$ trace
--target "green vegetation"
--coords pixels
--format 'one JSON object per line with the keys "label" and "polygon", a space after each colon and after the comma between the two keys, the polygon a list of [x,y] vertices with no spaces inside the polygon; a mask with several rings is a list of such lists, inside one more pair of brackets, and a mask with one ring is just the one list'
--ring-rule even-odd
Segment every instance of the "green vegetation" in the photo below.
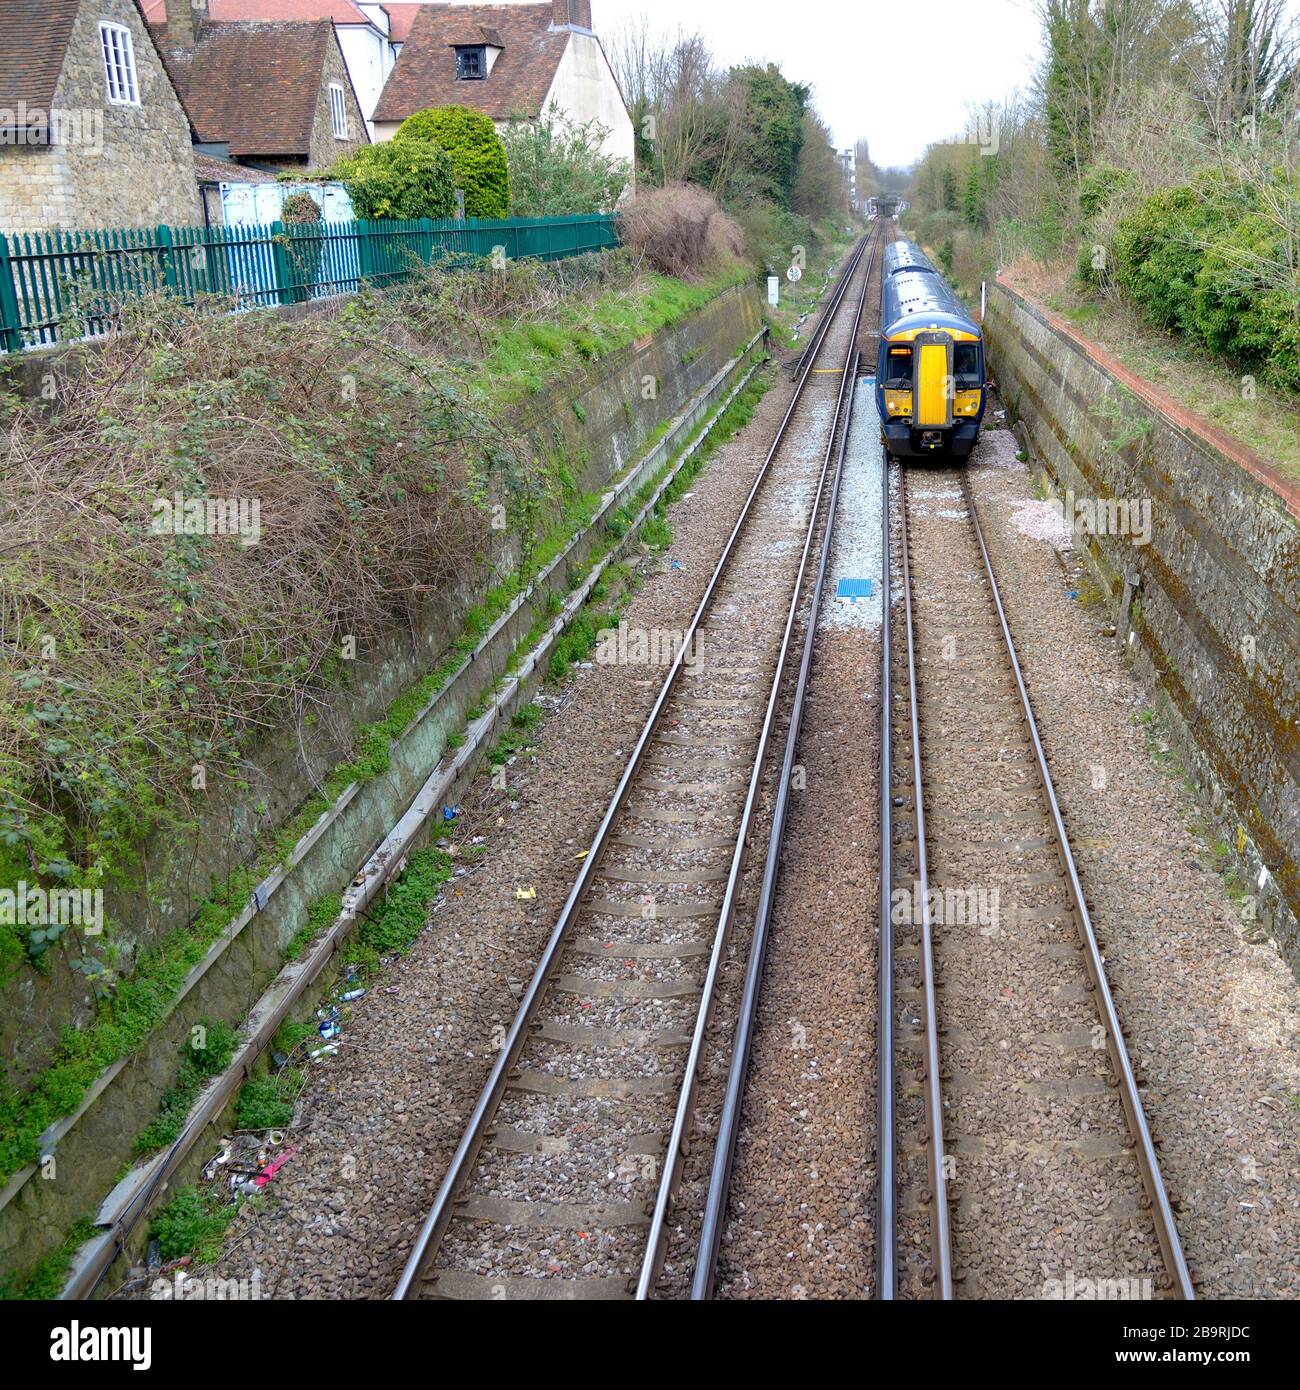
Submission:
{"label": "green vegetation", "polygon": [[964,136],[929,148],[912,178],[910,228],[950,269],[958,288],[971,295],[997,268],[1009,266],[1018,286],[1056,306],[1141,375],[1153,377],[1175,397],[1297,474],[1300,467],[1300,136],[1300,32],[1281,5],[1150,0],[1095,6],[1072,0],[1041,0],[1045,56],[1034,96],[979,110]]}
{"label": "green vegetation", "polygon": [[435,897],[439,887],[452,876],[453,861],[445,851],[429,846],[411,855],[404,874],[371,909],[350,941],[344,955],[344,961],[367,973],[377,968],[381,958],[407,954],[427,922],[428,905]]}
{"label": "green vegetation", "polygon": [[305,921],[293,937],[286,951],[286,960],[298,960],[308,946],[328,928],[340,915],[342,904],[341,894],[333,893],[315,900],[309,907]]}
{"label": "green vegetation", "polygon": [[305,1074],[297,1069],[287,1067],[266,1076],[249,1078],[241,1089],[237,1109],[236,1125],[239,1130],[260,1131],[287,1127],[292,1120],[297,1099],[305,1083]]}
{"label": "green vegetation", "polygon": [[510,727],[491,752],[489,758],[490,765],[495,768],[504,764],[511,758],[530,746],[531,736],[542,718],[542,709],[534,703],[520,708],[513,716]]}
{"label": "green vegetation", "polygon": [[466,216],[493,219],[506,218],[510,207],[510,182],[505,148],[491,119],[464,106],[450,105],[416,112],[401,123],[390,142],[401,150],[430,145],[446,152],[451,162],[453,185],[464,193]]}
{"label": "green vegetation", "polygon": [[6,1089],[0,1096],[0,1175],[7,1176],[37,1159],[39,1137],[52,1122],[76,1110],[90,1085],[104,1068],[134,1050],[170,1013],[171,1005],[186,976],[247,901],[253,885],[252,875],[240,869],[204,907],[190,924],[170,934],[161,945],[143,955],[133,976],[120,984],[112,998],[102,1003],[97,1018],[82,1031],[66,1030],[54,1060],[27,1093]]}
{"label": "green vegetation", "polygon": [[61,1291],[68,1274],[73,1256],[79,1248],[94,1235],[96,1229],[90,1219],[82,1219],[74,1225],[60,1246],[36,1264],[25,1270],[8,1272],[0,1282],[0,1300],[37,1300],[48,1301],[56,1299]]}
{"label": "green vegetation", "polygon": [[330,175],[344,183],[351,198],[356,216],[368,220],[438,218],[450,218],[455,212],[453,162],[445,151],[427,142],[388,141],[362,146],[335,164]]}
{"label": "green vegetation", "polygon": [[223,1023],[203,1021],[193,1027],[181,1052],[182,1059],[175,1082],[161,1097],[158,1115],[135,1140],[136,1154],[148,1154],[170,1146],[179,1136],[189,1111],[204,1085],[229,1065],[238,1041],[236,1031]]}
{"label": "green vegetation", "polygon": [[238,1203],[225,1204],[221,1196],[206,1189],[187,1187],[177,1191],[172,1201],[154,1215],[151,1227],[151,1236],[159,1241],[163,1261],[167,1262],[192,1255],[198,1264],[210,1264],[219,1258],[226,1230],[238,1211]]}
{"label": "green vegetation", "polygon": [[592,302],[560,302],[545,323],[503,322],[490,326],[484,337],[485,356],[471,383],[471,388],[499,405],[516,403],[593,360],[606,356],[645,335],[675,326],[728,288],[749,278],[744,267],[733,266],[697,285],[652,273],[640,279],[634,289],[615,289]]}
{"label": "green vegetation", "polygon": [[[1275,220],[1275,210],[1290,203],[1300,211],[1300,172],[1285,183],[1276,178],[1264,182],[1228,177],[1217,171],[1198,175],[1191,183],[1159,190],[1121,214],[1116,223],[1112,272],[1114,281],[1157,328],[1178,330],[1208,351],[1244,368],[1259,371],[1273,386],[1291,392],[1300,391],[1300,280],[1287,262],[1300,246],[1300,230],[1289,241],[1286,229]],[[1103,279],[1106,272],[1094,272],[1093,279]]]}
{"label": "green vegetation", "polygon": [[510,173],[511,215],[517,217],[561,216],[613,211],[627,186],[632,172],[626,162],[607,156],[603,147],[609,130],[595,120],[580,124],[569,121],[553,103],[537,121],[512,122],[501,131]]}
{"label": "green vegetation", "polygon": [[[84,526],[103,536],[92,509],[51,511],[46,537],[89,561],[57,576],[0,562],[0,607],[15,607],[32,656],[0,673],[13,723],[0,719],[0,860],[7,879],[33,870],[82,887],[131,877],[141,836],[165,824],[182,837],[194,823],[176,794],[199,761],[215,776],[241,759],[255,730],[282,717],[296,690],[321,689],[347,675],[337,656],[339,633],[376,634],[401,613],[339,608],[335,600],[386,559],[372,544],[399,511],[411,540],[414,506],[443,537],[414,547],[447,556],[455,525],[475,518],[489,495],[483,476],[455,472],[446,447],[475,454],[481,438],[461,424],[467,399],[492,410],[576,365],[681,319],[739,278],[735,270],[704,286],[636,274],[617,256],[607,256],[588,283],[570,266],[552,338],[519,337],[533,295],[554,302],[547,267],[514,266],[503,276],[430,277],[393,296],[361,295],[335,320],[303,326],[243,316],[221,321],[142,311],[141,339],[110,343],[67,412],[23,421],[25,448],[50,466],[50,496],[24,499],[35,516],[64,497],[62,477],[92,478],[103,438],[133,495],[169,495],[177,486],[237,494],[266,492],[266,473],[244,482],[226,461],[254,420],[294,508],[313,510],[334,538],[321,548],[308,529],[297,559],[268,543],[245,550],[220,537],[182,536],[155,542],[133,531],[121,548],[98,556]],[[496,443],[483,471],[498,481],[526,538],[526,562],[467,615],[462,636],[438,668],[403,694],[377,723],[358,729],[354,753],[262,848],[256,863],[219,882],[192,921],[137,958],[129,978],[112,978],[89,1025],[65,1033],[49,1065],[25,1093],[0,1088],[0,1178],[35,1160],[39,1135],[55,1120],[74,1111],[101,1070],[135,1050],[169,1014],[184,978],[247,903],[255,884],[286,857],[349,782],[383,775],[397,740],[521,590],[591,517],[600,498],[579,494],[568,469],[554,459],[504,457]],[[348,546],[356,568],[331,575],[328,594],[307,585],[295,595],[263,581],[265,563],[284,579],[304,554],[329,552],[338,567]],[[289,950],[299,954],[338,913],[337,895],[317,901]],[[34,969],[30,944],[13,927],[0,937],[0,971]],[[40,635],[54,617],[56,651],[77,654],[77,679],[39,660]],[[184,1095],[178,1084],[143,1143],[166,1143]],[[399,555],[379,589],[409,594],[412,574]],[[120,569],[134,546],[157,544],[162,563]],[[491,278],[497,314],[484,315],[478,296]],[[77,586],[76,605],[45,587],[57,581]],[[459,381],[440,353],[467,356]],[[339,549],[339,517],[357,529]],[[32,786],[63,789],[42,805]],[[121,572],[142,588],[120,589]]]}

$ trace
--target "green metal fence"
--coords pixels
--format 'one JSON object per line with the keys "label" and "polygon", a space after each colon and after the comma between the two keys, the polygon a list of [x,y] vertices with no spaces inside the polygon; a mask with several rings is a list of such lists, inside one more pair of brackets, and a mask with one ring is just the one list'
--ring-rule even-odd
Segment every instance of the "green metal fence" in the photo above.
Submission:
{"label": "green metal fence", "polygon": [[125,302],[155,292],[173,293],[190,305],[212,295],[212,308],[234,310],[297,303],[354,292],[362,281],[385,287],[407,278],[415,265],[434,263],[455,268],[495,254],[551,261],[617,246],[616,220],[607,214],[536,219],[379,221],[198,227],[170,227],[0,235],[0,353],[102,334],[115,320]]}

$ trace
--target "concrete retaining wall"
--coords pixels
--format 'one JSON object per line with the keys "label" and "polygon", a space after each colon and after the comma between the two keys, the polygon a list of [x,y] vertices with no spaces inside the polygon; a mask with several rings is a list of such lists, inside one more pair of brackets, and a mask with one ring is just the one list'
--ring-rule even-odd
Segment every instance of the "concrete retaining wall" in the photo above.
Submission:
{"label": "concrete retaining wall", "polygon": [[[573,543],[495,625],[456,675],[421,713],[394,749],[390,769],[383,777],[349,788],[297,848],[287,870],[265,881],[266,900],[251,904],[190,975],[183,1004],[132,1057],[105,1072],[78,1114],[53,1128],[47,1148],[58,1157],[52,1182],[33,1167],[17,1174],[0,1191],[0,1270],[24,1266],[56,1245],[70,1224],[103,1195],[131,1150],[132,1139],[155,1113],[159,1095],[171,1082],[186,1029],[197,1017],[240,1022],[281,966],[285,947],[302,924],[313,900],[346,887],[370,849],[389,829],[446,750],[447,738],[479,697],[509,667],[516,645],[555,596],[569,595],[571,569],[584,567],[602,528],[599,523],[575,537]],[[532,432],[566,457],[586,459],[583,487],[609,482],[602,514],[615,510],[662,467],[721,402],[740,374],[760,358],[761,305],[757,293],[747,287],[729,291],[679,327],[641,342],[551,394],[551,414],[532,420]],[[438,664],[440,652],[423,642],[425,667],[418,649],[401,648],[371,666],[386,689],[394,670],[410,671],[412,678]],[[45,983],[55,1005],[67,1006],[70,996],[53,977]],[[672,427],[652,449],[644,446],[661,423]],[[374,702],[374,689],[363,690],[357,680],[351,698]],[[641,387],[647,377],[658,378],[658,391],[648,397]]]}
{"label": "concrete retaining wall", "polygon": [[[128,973],[138,955],[189,919],[217,882],[257,857],[257,844],[266,842],[349,753],[355,726],[377,721],[397,696],[439,665],[459,631],[464,614],[496,576],[486,575],[420,612],[410,629],[403,628],[376,650],[360,652],[347,687],[333,690],[312,706],[310,728],[292,723],[267,737],[239,769],[241,785],[213,781],[195,811],[193,832],[161,831],[144,847],[140,880],[104,895],[120,969]],[[675,328],[649,336],[597,362],[538,397],[514,424],[538,454],[564,460],[582,493],[601,492],[637,457],[661,422],[672,419],[761,326],[761,299],[755,287],[733,286]],[[21,1089],[46,1065],[65,1026],[82,1026],[95,1012],[86,982],[52,954],[49,974],[22,967],[0,992],[0,1039],[7,1083]],[[497,546],[497,575],[511,572],[517,560],[518,538],[488,532],[485,521],[484,550]],[[430,750],[435,763],[442,748]]]}
{"label": "concrete retaining wall", "polygon": [[991,287],[985,331],[1004,404],[1018,404],[1030,442],[1069,518],[1095,516],[1099,532],[1082,537],[1116,614],[1117,629],[1173,727],[1190,772],[1212,813],[1220,836],[1235,852],[1251,909],[1300,975],[1300,524],[1300,488],[1260,458],[1139,378],[1056,316],[1039,309],[1003,280]]}

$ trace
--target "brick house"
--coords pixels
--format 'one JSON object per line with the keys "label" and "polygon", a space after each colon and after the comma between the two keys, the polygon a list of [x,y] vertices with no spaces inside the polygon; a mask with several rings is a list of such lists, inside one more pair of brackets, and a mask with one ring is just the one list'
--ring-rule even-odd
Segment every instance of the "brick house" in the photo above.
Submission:
{"label": "brick house", "polygon": [[196,152],[265,169],[326,168],[370,139],[332,22],[327,18],[303,21],[215,21],[209,18],[205,2],[194,8],[187,0],[166,0],[151,11],[166,21],[149,27],[190,120]]}
{"label": "brick house", "polygon": [[199,206],[189,122],[134,0],[0,0],[0,232],[195,222]]}
{"label": "brick house", "polygon": [[534,120],[553,105],[573,124],[597,120],[608,130],[605,152],[634,165],[635,130],[613,71],[592,25],[591,0],[550,0],[546,3],[503,4],[424,4],[417,8],[408,35],[374,112],[375,140],[389,140],[402,121],[417,111],[455,103],[487,114],[498,126],[519,119]]}

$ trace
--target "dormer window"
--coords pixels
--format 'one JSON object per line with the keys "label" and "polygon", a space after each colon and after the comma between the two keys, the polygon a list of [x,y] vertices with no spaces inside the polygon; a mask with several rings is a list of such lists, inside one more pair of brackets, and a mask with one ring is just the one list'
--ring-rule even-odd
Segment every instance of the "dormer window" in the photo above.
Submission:
{"label": "dormer window", "polygon": [[456,80],[484,80],[488,72],[486,46],[459,46],[455,47],[456,61]]}

